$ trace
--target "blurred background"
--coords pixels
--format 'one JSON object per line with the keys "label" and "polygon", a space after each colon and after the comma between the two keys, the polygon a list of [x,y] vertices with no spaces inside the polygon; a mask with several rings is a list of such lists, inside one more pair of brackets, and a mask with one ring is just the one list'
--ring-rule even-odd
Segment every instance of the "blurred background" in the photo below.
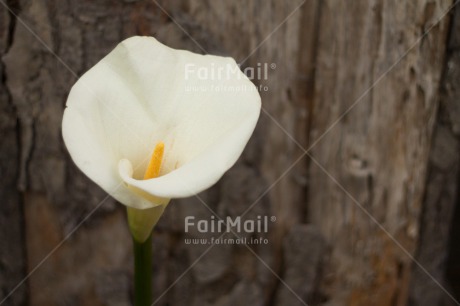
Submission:
{"label": "blurred background", "polygon": [[[214,187],[195,198],[172,201],[154,233],[154,305],[259,305],[263,306],[328,305],[460,305],[460,208],[458,204],[460,119],[460,7],[451,0],[386,1],[292,0],[185,0],[181,1],[139,0],[0,0],[0,142],[0,305],[132,305],[132,247],[124,208],[87,179],[73,164],[63,144],[60,127],[67,94],[77,79],[125,38],[135,35],[149,35],[172,47],[233,57],[245,68],[268,64],[268,78],[254,81],[261,89],[263,108],[257,129],[241,159]],[[275,217],[267,233],[245,236],[266,238],[270,243],[258,245],[212,245],[186,244],[184,239],[204,237],[197,232],[184,233],[184,217],[209,220],[214,213],[222,218],[244,215],[244,220],[265,216]]]}

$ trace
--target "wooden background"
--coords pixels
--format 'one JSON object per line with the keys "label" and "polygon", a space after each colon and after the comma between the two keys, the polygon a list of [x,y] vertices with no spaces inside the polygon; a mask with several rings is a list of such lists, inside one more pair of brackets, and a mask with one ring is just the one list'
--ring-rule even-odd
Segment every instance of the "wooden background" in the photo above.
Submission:
{"label": "wooden background", "polygon": [[[354,1],[286,0],[199,0],[149,1],[137,0],[0,0],[0,183],[0,305],[131,305],[132,262],[131,241],[126,225],[124,208],[91,183],[72,163],[62,141],[60,127],[67,94],[77,78],[125,38],[135,35],[152,35],[170,46],[199,52],[232,56],[245,67],[257,67],[258,63],[274,64],[268,79],[255,82],[269,89],[261,92],[264,107],[256,132],[241,159],[215,187],[193,199],[173,200],[154,234],[154,291],[157,305],[262,305],[267,306],[326,305],[457,305],[460,291],[460,211],[454,211],[458,202],[460,141],[460,5],[453,8],[453,0],[358,0]],[[183,239],[200,236],[196,233],[184,234],[184,218],[189,215],[207,219],[213,210],[221,217],[244,215],[248,220],[260,215],[277,217],[266,237],[269,245],[249,246],[213,245],[186,245]]]}

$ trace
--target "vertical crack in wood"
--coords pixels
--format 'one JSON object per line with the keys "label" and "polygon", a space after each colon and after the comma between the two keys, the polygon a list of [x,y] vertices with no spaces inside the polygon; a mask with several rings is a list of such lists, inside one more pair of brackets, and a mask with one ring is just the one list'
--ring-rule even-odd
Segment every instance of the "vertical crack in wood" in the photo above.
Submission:
{"label": "vertical crack in wood", "polygon": [[[450,305],[455,304],[444,290],[446,290],[457,299],[460,297],[458,284],[459,275],[458,252],[456,237],[459,231],[457,224],[459,217],[460,163],[460,156],[458,152],[460,145],[459,133],[455,131],[455,120],[451,116],[455,109],[459,104],[459,80],[460,58],[454,44],[460,40],[456,18],[460,17],[460,9],[458,5],[452,13],[448,30],[439,92],[440,96],[437,102],[437,112],[434,116],[436,121],[433,128],[427,173],[419,220],[420,226],[415,254],[415,258],[436,280],[439,284],[428,278],[418,267],[414,266],[412,273],[413,275],[410,287],[410,305],[433,305],[437,304]],[[425,19],[427,20],[432,13],[433,7],[428,5],[425,9]]]}
{"label": "vertical crack in wood", "polygon": [[[311,122],[313,117],[314,101],[314,95],[316,68],[316,60],[319,48],[318,45],[320,27],[319,27],[321,12],[322,1],[313,1],[305,3],[301,10],[301,15],[299,25],[300,30],[297,38],[299,41],[297,63],[297,75],[294,90],[294,96],[290,90],[287,93],[290,101],[300,110],[301,116],[297,118],[297,125],[295,137],[303,147],[307,150],[310,142]],[[308,168],[310,164],[308,157],[306,157],[298,164],[301,170],[300,175],[303,176],[304,183],[298,186],[300,196],[297,200],[299,219],[299,223],[307,223],[308,213],[307,201],[308,195]],[[277,300],[280,290],[286,285],[281,283],[280,279],[275,279],[268,298],[267,306],[279,305],[279,299]],[[284,246],[277,249],[275,257],[280,259],[276,271],[279,277],[284,280],[286,269],[286,251]],[[316,291],[319,288],[314,288],[310,296],[320,296]],[[298,148],[299,154],[305,154],[302,149]],[[287,233],[285,233],[283,239],[287,239]],[[312,29],[304,32],[303,29]],[[302,112],[306,113],[302,117]]]}
{"label": "vertical crack in wood", "polygon": [[5,302],[17,305],[27,305],[29,297],[28,287],[23,283],[20,287],[16,288],[20,283],[27,273],[25,233],[24,205],[22,197],[17,187],[18,179],[19,178],[18,165],[20,158],[20,133],[19,122],[17,119],[17,108],[13,102],[13,97],[7,85],[8,77],[5,64],[3,57],[10,49],[14,42],[14,37],[17,24],[17,20],[16,16],[20,11],[20,3],[16,0],[10,0],[5,2],[8,7],[2,7],[8,17],[5,33],[4,47],[1,51],[0,66],[1,73],[0,78],[1,83],[0,87],[5,91],[1,98],[4,105],[0,110],[7,120],[2,123],[2,141],[5,149],[0,160],[2,171],[2,185],[5,189],[2,193],[1,213],[2,217],[7,217],[2,222],[1,234],[7,235],[1,238],[3,246],[0,250],[0,267],[2,276],[0,301],[7,297],[9,298]]}
{"label": "vertical crack in wood", "polygon": [[[311,142],[310,138],[314,113],[315,94],[314,93],[315,89],[316,63],[319,47],[320,24],[322,1],[317,1],[315,4],[316,8],[313,22],[314,26],[311,51],[312,50],[310,58],[303,60],[309,62],[300,66],[308,65],[306,85],[304,89],[305,98],[305,102],[307,106],[306,131],[306,138],[305,140],[306,144],[305,149],[308,150]],[[308,219],[308,202],[307,202],[309,190],[309,169],[311,165],[310,159],[307,156],[305,163],[307,184],[306,185],[304,194],[305,194],[303,209],[301,213],[303,217],[301,222],[306,223]],[[305,25],[307,21],[303,20],[301,25]],[[300,38],[301,43],[306,41]],[[305,12],[304,13],[304,19],[306,19]],[[302,59],[300,61],[302,64]]]}

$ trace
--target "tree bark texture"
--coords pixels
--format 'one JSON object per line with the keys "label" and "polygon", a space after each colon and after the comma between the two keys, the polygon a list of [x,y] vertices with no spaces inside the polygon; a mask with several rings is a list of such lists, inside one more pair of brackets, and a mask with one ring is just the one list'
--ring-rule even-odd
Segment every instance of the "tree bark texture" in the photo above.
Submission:
{"label": "tree bark texture", "polygon": [[[152,35],[171,47],[234,57],[245,68],[267,63],[269,79],[255,81],[261,88],[263,108],[257,129],[241,159],[214,187],[194,198],[173,201],[154,231],[153,288],[155,305],[264,305],[269,306],[294,305],[456,305],[460,267],[455,259],[455,212],[459,183],[460,85],[460,9],[450,0],[374,1],[189,0],[179,1],[109,0],[0,0],[0,132],[2,144],[0,155],[0,305],[132,305],[132,246],[123,208],[75,168],[62,142],[60,127],[67,94],[76,80],[122,40],[133,35]],[[187,245],[184,239],[216,237],[193,231],[184,233],[184,217],[209,220],[214,213],[223,218],[244,215],[243,219],[256,219],[259,215],[276,217],[263,237],[269,239],[268,245]]]}

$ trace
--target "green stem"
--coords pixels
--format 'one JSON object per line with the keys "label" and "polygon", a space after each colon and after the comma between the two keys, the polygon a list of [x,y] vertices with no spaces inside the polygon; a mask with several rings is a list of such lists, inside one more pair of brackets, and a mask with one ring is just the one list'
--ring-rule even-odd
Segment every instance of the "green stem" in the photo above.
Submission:
{"label": "green stem", "polygon": [[133,238],[134,250],[134,296],[135,306],[151,306],[152,302],[152,235],[149,235],[148,239],[144,242],[140,243]]}

